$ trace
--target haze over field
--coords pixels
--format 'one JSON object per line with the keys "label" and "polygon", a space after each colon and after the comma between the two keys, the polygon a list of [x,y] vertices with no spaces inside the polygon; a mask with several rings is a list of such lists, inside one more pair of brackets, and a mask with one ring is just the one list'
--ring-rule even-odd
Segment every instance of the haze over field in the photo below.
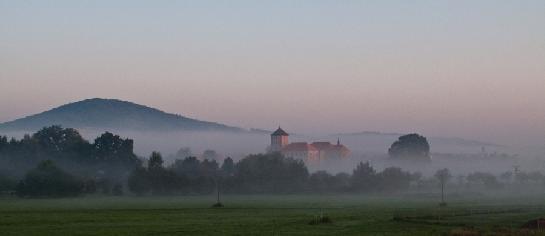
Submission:
{"label": "haze over field", "polygon": [[319,135],[339,133],[352,133],[367,130],[396,133],[418,132],[427,136],[456,137],[506,145],[543,147],[545,140],[545,65],[545,2],[539,0],[517,1],[348,1],[272,1],[267,3],[250,1],[185,1],[181,2],[169,1],[2,1],[0,7],[0,120],[4,122],[46,110],[70,102],[95,97],[117,98],[196,118],[218,122],[237,127],[270,129],[280,125],[296,133]]}

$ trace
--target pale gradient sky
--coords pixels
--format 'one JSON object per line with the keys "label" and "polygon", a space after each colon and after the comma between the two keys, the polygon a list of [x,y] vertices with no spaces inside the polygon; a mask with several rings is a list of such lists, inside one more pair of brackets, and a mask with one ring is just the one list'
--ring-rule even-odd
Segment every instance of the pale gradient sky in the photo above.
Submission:
{"label": "pale gradient sky", "polygon": [[366,130],[393,132],[417,132],[431,136],[456,136],[502,143],[545,144],[545,0],[499,1],[439,1],[318,1],[125,1],[56,1],[0,0],[0,122],[39,112],[65,103],[93,97],[117,98],[151,106],[170,112],[231,125],[272,129],[279,124],[291,131],[314,133],[352,132]]}

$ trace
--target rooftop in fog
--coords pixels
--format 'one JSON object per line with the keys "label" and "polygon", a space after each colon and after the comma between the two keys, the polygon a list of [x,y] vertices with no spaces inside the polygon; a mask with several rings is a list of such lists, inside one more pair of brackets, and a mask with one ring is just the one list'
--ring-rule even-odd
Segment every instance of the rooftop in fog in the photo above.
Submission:
{"label": "rooftop in fog", "polygon": [[276,130],[276,131],[271,134],[273,136],[288,136],[290,135],[286,132],[280,127]]}

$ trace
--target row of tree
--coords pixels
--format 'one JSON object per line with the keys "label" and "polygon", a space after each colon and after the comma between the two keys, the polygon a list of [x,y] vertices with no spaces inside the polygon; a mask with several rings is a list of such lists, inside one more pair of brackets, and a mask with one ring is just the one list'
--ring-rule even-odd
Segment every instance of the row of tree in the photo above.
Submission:
{"label": "row of tree", "polygon": [[[442,191],[448,185],[454,187],[498,189],[510,184],[521,185],[521,179],[517,177],[511,180],[483,172],[475,172],[463,177],[459,175],[454,182],[449,169],[438,170],[433,177],[423,177],[418,173],[410,173],[396,167],[387,168],[381,171],[377,171],[367,162],[358,164],[351,174],[343,173],[333,175],[325,171],[320,171],[310,174],[302,161],[284,157],[278,153],[250,155],[236,163],[229,157],[220,165],[214,160],[200,160],[194,157],[189,157],[179,160],[168,166],[164,166],[164,162],[160,153],[154,151],[145,165],[140,165],[131,172],[126,185],[128,190],[137,195],[200,194],[210,194],[217,191],[225,193],[371,193],[375,192],[387,193],[421,189],[434,190],[440,186]],[[0,176],[0,191],[14,190],[17,195],[24,197],[47,197],[76,196],[82,194],[91,194],[99,191],[116,195],[123,194],[124,184],[110,184],[106,186],[100,179],[88,179],[68,173],[60,168],[52,161],[46,160],[41,162],[38,166],[30,170],[18,184],[8,178]],[[541,178],[529,183],[544,185],[545,179],[540,173]],[[516,176],[538,175],[534,173],[518,172]]]}
{"label": "row of tree", "polygon": [[141,166],[134,170],[129,177],[128,184],[129,190],[137,194],[144,194],[148,193],[157,194],[205,194],[220,190],[227,193],[280,193],[313,192],[389,192],[402,191],[408,189],[414,181],[419,180],[420,174],[410,173],[396,167],[387,168],[380,172],[376,171],[368,162],[359,164],[354,170],[352,174],[342,173],[333,175],[325,171],[320,171],[310,174],[303,161],[285,157],[278,153],[274,153],[251,155],[235,163],[229,157],[220,165],[214,160],[206,160],[201,161],[194,157],[188,157],[184,159],[175,161],[172,165],[164,166],[161,155],[155,152],[149,158],[147,167]]}
{"label": "row of tree", "polygon": [[214,192],[219,188],[226,192],[254,193],[277,192],[297,192],[304,188],[304,184],[310,174],[302,161],[283,157],[280,153],[251,155],[236,163],[230,158],[226,158],[221,166],[214,160],[205,159],[201,161],[195,157],[187,157],[183,159],[179,159],[169,166],[164,166],[161,154],[154,151],[149,158],[147,167],[141,166],[135,169],[128,178],[128,186],[130,191],[139,194],[151,193],[156,194],[205,194]]}
{"label": "row of tree", "polygon": [[[75,129],[65,129],[59,126],[51,126],[18,140],[0,136],[0,192],[14,191],[21,196],[71,196],[88,193],[123,194],[123,188],[137,194],[208,194],[218,190],[228,193],[284,193],[307,192],[388,192],[403,191],[413,186],[417,188],[436,188],[453,182],[460,186],[496,189],[512,183],[519,184],[531,183],[543,185],[545,178],[540,172],[507,172],[497,177],[491,173],[477,172],[464,176],[457,176],[454,182],[448,169],[439,170],[433,178],[424,178],[418,173],[410,173],[394,166],[377,172],[369,163],[359,163],[351,174],[341,173],[333,175],[323,170],[310,174],[303,161],[285,157],[278,153],[250,155],[235,163],[231,158],[226,158],[221,165],[216,161],[217,153],[208,150],[201,159],[191,156],[190,149],[181,149],[176,155],[177,161],[166,166],[160,153],[154,151],[148,159],[140,160],[133,152],[133,141],[107,132],[96,138],[93,143],[87,142]],[[429,146],[425,137],[414,134],[401,137],[392,146],[389,151],[392,157],[414,156],[429,157]]]}
{"label": "row of tree", "polygon": [[0,173],[7,175],[18,177],[23,175],[40,162],[46,160],[54,161],[56,165],[70,172],[90,177],[96,177],[97,173],[101,174],[103,178],[118,179],[139,165],[139,160],[133,151],[133,140],[122,138],[109,132],[105,132],[98,137],[91,143],[83,138],[77,130],[69,128],[63,128],[59,126],[51,126],[42,129],[31,135],[25,135],[22,139],[18,140],[14,138],[10,139],[4,136],[0,136]]}

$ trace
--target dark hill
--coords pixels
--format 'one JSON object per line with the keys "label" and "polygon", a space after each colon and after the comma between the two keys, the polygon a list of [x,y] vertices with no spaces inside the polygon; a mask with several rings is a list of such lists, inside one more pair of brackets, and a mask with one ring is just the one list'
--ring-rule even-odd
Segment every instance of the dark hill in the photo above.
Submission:
{"label": "dark hill", "polygon": [[154,131],[176,131],[183,130],[206,131],[243,131],[243,129],[216,123],[197,120],[174,114],[167,113],[157,109],[125,101],[113,99],[106,99],[94,98],[68,104],[37,114],[5,123],[0,123],[0,130],[9,131],[32,131],[37,130],[45,126],[56,125],[61,125],[64,127],[127,130]]}

